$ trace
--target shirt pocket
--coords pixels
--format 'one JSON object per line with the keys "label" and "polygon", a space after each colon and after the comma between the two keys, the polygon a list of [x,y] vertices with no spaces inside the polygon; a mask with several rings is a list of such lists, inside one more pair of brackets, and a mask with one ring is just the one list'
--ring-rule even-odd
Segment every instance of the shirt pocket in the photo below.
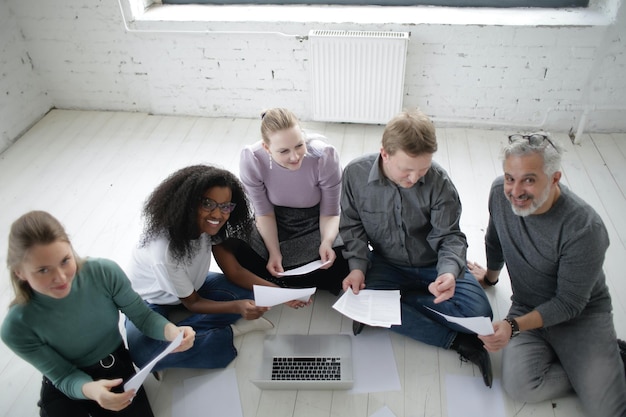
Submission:
{"label": "shirt pocket", "polygon": [[366,233],[371,242],[375,242],[375,246],[386,245],[392,243],[392,234],[395,229],[393,218],[393,213],[390,211],[373,211],[363,210],[361,220]]}

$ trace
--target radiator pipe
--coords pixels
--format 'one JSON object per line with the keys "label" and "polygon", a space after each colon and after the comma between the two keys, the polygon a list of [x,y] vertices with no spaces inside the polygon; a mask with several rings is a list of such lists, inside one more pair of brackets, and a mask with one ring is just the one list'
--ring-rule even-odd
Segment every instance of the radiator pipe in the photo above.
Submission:
{"label": "radiator pipe", "polygon": [[484,125],[505,128],[513,128],[517,126],[522,129],[527,129],[528,131],[537,130],[544,130],[550,112],[567,110],[574,111],[578,111],[582,112],[577,124],[575,134],[572,126],[569,134],[570,138],[574,144],[579,143],[586,127],[589,115],[593,111],[599,110],[602,111],[626,111],[626,107],[622,106],[601,106],[579,105],[574,105],[562,107],[549,107],[546,111],[542,121],[536,124],[528,124],[512,122],[490,121],[478,121],[474,119],[442,118],[432,117],[433,122],[448,123],[452,123],[462,125]]}

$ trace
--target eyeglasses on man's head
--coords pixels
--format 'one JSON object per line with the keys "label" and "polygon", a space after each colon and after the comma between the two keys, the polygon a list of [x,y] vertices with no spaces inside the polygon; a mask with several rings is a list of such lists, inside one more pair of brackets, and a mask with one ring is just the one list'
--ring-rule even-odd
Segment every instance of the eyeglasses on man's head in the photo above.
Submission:
{"label": "eyeglasses on man's head", "polygon": [[559,151],[555,144],[551,141],[547,135],[543,134],[539,134],[534,134],[527,135],[519,134],[513,134],[508,136],[509,143],[512,143],[522,141],[527,141],[530,145],[535,146],[541,146],[546,140],[557,152]]}
{"label": "eyeglasses on man's head", "polygon": [[211,212],[217,208],[219,208],[220,212],[224,214],[228,214],[232,212],[236,207],[236,203],[229,202],[219,203],[209,198],[203,197],[201,200],[201,208],[207,212]]}

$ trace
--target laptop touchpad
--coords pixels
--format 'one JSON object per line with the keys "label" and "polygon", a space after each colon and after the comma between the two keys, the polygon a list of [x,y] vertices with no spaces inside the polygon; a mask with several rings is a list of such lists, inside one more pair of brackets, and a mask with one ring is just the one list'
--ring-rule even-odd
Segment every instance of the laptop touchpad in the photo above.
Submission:
{"label": "laptop touchpad", "polygon": [[295,338],[294,343],[294,351],[296,355],[306,356],[309,355],[319,355],[321,348],[321,341],[319,337],[309,337],[307,338]]}

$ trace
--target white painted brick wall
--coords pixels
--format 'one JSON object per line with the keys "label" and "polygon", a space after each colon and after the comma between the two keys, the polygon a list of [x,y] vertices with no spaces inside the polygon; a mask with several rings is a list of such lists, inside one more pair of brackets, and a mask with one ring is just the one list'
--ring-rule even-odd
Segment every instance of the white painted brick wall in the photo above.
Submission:
{"label": "white painted brick wall", "polygon": [[596,72],[590,75],[591,80],[589,84],[590,94],[590,101],[597,104],[601,111],[590,112],[587,127],[588,131],[600,131],[620,120],[625,124],[626,114],[626,67],[626,5],[623,1],[615,25],[612,26],[606,35],[607,49],[596,58],[598,63]]}
{"label": "white painted brick wall", "polygon": [[[14,122],[17,114],[26,114],[20,124],[27,126],[49,107],[141,111],[163,114],[246,117],[256,118],[263,109],[278,105],[292,108],[304,121],[311,117],[308,42],[270,34],[237,34],[125,32],[117,0],[10,0],[1,3],[2,44],[7,53],[2,54],[4,90],[28,92],[5,94],[0,117]],[[420,107],[441,122],[479,126],[506,125],[523,128],[541,126],[554,130],[567,131],[579,122],[584,106],[590,111],[587,128],[596,131],[626,131],[626,119],[621,112],[626,106],[625,56],[626,6],[621,6],[616,23],[609,27],[597,26],[537,27],[498,25],[387,24],[383,25],[282,23],[278,26],[267,23],[216,23],[212,30],[277,31],[306,35],[310,29],[389,30],[411,31],[405,81],[405,107]],[[10,140],[20,129],[6,129],[3,122],[3,141]],[[44,88],[35,87],[39,78]],[[8,4],[13,12],[5,13]]]}
{"label": "white painted brick wall", "polygon": [[7,2],[3,0],[0,4],[0,152],[7,148],[21,134],[50,109],[52,102],[41,85],[38,77],[33,70],[33,63],[23,40],[15,18]]}

